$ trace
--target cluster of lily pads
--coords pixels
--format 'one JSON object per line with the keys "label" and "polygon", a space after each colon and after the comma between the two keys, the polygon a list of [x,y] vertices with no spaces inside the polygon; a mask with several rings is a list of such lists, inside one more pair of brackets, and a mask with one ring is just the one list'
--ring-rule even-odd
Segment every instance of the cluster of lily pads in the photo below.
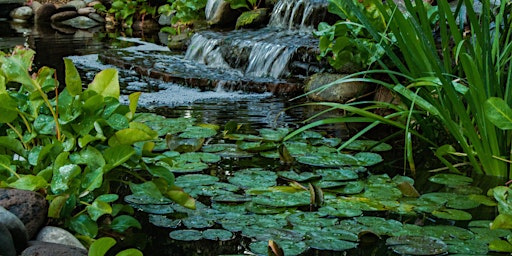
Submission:
{"label": "cluster of lily pads", "polygon": [[[243,244],[246,250],[258,255],[268,255],[269,240],[281,247],[285,255],[300,255],[310,250],[343,251],[355,249],[364,238],[370,236],[386,242],[388,248],[399,254],[420,255],[457,254],[484,255],[494,249],[494,245],[512,237],[510,230],[488,228],[491,220],[473,220],[464,228],[453,225],[418,225],[427,219],[438,220],[442,223],[471,220],[472,216],[467,210],[483,206],[496,206],[496,202],[482,193],[481,189],[471,186],[472,178],[451,174],[436,174],[429,178],[430,182],[445,185],[451,192],[437,192],[421,194],[414,188],[414,180],[405,176],[397,175],[391,178],[386,174],[372,174],[367,168],[384,161],[377,152],[391,150],[391,145],[369,140],[357,140],[340,152],[336,147],[341,143],[341,139],[325,137],[319,132],[306,131],[288,140],[283,139],[291,131],[287,128],[261,129],[254,133],[238,133],[240,126],[227,124],[223,132],[218,132],[218,127],[211,125],[196,125],[194,119],[186,118],[169,119],[147,113],[134,118],[166,136],[166,140],[156,144],[154,150],[170,148],[174,151],[165,151],[159,160],[176,175],[175,184],[195,198],[201,198],[194,210],[183,207],[160,195],[157,189],[153,194],[147,194],[148,188],[140,189],[146,193],[137,193],[136,185],[130,187],[134,193],[125,197],[125,201],[138,210],[148,214],[149,222],[156,226],[170,229],[169,237],[174,240],[189,241],[207,240],[226,241],[241,237],[248,238],[250,244]],[[246,168],[224,168],[223,161],[241,160],[249,157],[255,166]],[[395,219],[379,217],[396,215]]]}

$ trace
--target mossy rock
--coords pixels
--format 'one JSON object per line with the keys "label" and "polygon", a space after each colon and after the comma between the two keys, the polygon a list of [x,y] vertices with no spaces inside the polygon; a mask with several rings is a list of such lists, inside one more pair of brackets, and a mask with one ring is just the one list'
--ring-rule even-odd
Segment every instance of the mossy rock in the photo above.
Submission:
{"label": "mossy rock", "polygon": [[[310,77],[307,82],[305,88],[305,92],[308,93],[308,99],[315,101],[321,101],[338,102],[343,103],[351,99],[359,97],[363,95],[368,92],[369,87],[366,83],[360,82],[350,82],[336,83],[335,81],[339,80],[346,76],[346,75],[341,74],[317,73]],[[324,89],[320,89],[321,87],[330,83],[334,83],[332,85]]]}
{"label": "mossy rock", "polygon": [[236,25],[236,29],[245,28],[258,28],[266,26],[269,20],[269,9],[267,8],[260,8],[258,9],[257,9],[245,12],[242,13],[237,20]]}

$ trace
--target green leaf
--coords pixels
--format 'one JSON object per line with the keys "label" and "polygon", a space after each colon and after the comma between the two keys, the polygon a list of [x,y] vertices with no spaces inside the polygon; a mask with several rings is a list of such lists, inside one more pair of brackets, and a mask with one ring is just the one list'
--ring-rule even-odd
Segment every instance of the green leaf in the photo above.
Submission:
{"label": "green leaf", "polygon": [[120,92],[118,75],[118,71],[112,67],[107,69],[103,70],[95,76],[94,80],[90,83],[88,89],[92,90],[96,92],[104,97],[110,97],[119,98]]}
{"label": "green leaf", "polygon": [[36,191],[40,189],[45,188],[49,185],[48,184],[44,178],[39,176],[29,175],[23,175],[23,176],[14,182],[10,183],[9,184],[10,187],[25,190]]}
{"label": "green leaf", "polygon": [[82,82],[79,74],[76,68],[71,59],[65,58],[64,57],[65,71],[65,78],[66,88],[71,96],[79,95],[82,91]]}
{"label": "green leaf", "polygon": [[0,123],[9,123],[13,121],[18,117],[17,106],[16,102],[8,95],[10,94],[0,92],[0,102],[2,102],[2,104],[0,104],[0,112],[2,113],[0,116]]}
{"label": "green leaf", "polygon": [[137,107],[139,98],[141,94],[141,92],[136,92],[129,95],[129,109],[130,111],[131,112],[127,113],[127,118],[130,120],[132,120],[136,112]]}
{"label": "green leaf", "polygon": [[141,225],[138,221],[138,220],[131,216],[127,215],[120,215],[113,219],[111,225],[111,229],[121,233],[126,231],[127,229],[132,227],[140,229],[142,229]]}
{"label": "green leaf", "polygon": [[117,145],[108,148],[105,150],[104,155],[105,158],[111,169],[112,168],[116,167],[127,161],[132,156],[136,153],[134,148],[130,146],[126,145]]}
{"label": "green leaf", "polygon": [[137,249],[132,248],[121,251],[115,255],[118,256],[143,256],[143,253]]}
{"label": "green leaf", "polygon": [[186,193],[181,189],[173,185],[173,189],[167,191],[166,194],[168,197],[177,203],[181,205],[190,209],[194,209],[196,208],[196,204],[195,199]]}
{"label": "green leaf", "polygon": [[12,81],[17,82],[23,85],[29,92],[33,92],[38,90],[38,85],[33,81],[28,72],[28,68],[31,67],[32,61],[35,51],[31,50],[26,50],[17,48],[10,57],[0,56],[1,69],[6,78],[6,82]]}
{"label": "green leaf", "polygon": [[51,189],[54,194],[59,194],[69,189],[69,187],[73,181],[75,177],[77,177],[81,172],[80,166],[73,164],[67,164],[56,168],[54,168],[52,181],[51,182]]}
{"label": "green leaf", "polygon": [[83,213],[79,215],[70,219],[70,223],[69,221],[70,228],[80,234],[93,238],[97,236],[98,232],[98,224],[94,221],[89,218],[86,214]]}
{"label": "green leaf", "polygon": [[492,241],[489,245],[489,249],[493,251],[504,252],[512,252],[512,244],[504,240],[499,239]]}
{"label": "green leaf", "polygon": [[106,214],[111,214],[112,212],[112,208],[108,203],[97,200],[95,200],[92,204],[87,206],[86,209],[89,215],[93,221],[97,221],[99,217],[100,217]]}
{"label": "green leaf", "polygon": [[88,256],[101,256],[106,255],[108,250],[114,246],[117,243],[115,239],[111,237],[103,237],[98,239],[92,243],[89,249]]}
{"label": "green leaf", "polygon": [[490,97],[484,104],[484,109],[488,119],[495,125],[499,128],[503,130],[508,130],[512,129],[512,110],[510,107],[503,99],[495,97]]}
{"label": "green leaf", "polygon": [[136,142],[142,141],[146,141],[151,140],[156,138],[157,134],[152,130],[148,127],[142,124],[136,125],[134,128],[133,123],[130,123],[130,128],[123,129],[118,131],[109,139],[108,144],[111,146],[122,144],[120,145],[131,145]]}

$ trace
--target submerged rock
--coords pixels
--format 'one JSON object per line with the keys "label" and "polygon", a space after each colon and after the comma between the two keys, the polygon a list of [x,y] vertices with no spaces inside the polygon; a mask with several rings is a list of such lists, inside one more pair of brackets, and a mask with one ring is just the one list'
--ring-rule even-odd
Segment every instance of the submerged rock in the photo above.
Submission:
{"label": "submerged rock", "polygon": [[21,220],[15,215],[3,207],[0,206],[0,224],[8,230],[10,234],[11,238],[13,242],[12,243],[17,252],[21,252],[25,247],[28,239],[28,235],[25,226]]}
{"label": "submerged rock", "polygon": [[90,18],[83,16],[79,16],[68,20],[62,21],[61,23],[75,28],[82,29],[87,29],[100,25],[100,23]]}
{"label": "submerged rock", "polygon": [[76,256],[85,256],[88,254],[87,250],[73,246],[66,245],[53,243],[44,242],[36,241],[31,241],[28,248],[25,249],[21,254],[21,256],[67,256],[71,255]]}
{"label": "submerged rock", "polygon": [[17,255],[12,236],[8,228],[6,227],[1,223],[0,224],[0,252],[1,252],[3,256],[15,256]]}
{"label": "submerged rock", "polygon": [[270,17],[269,14],[269,9],[265,8],[260,8],[258,9],[257,9],[242,13],[238,19],[237,18],[236,27],[237,29],[242,28],[260,28],[266,26],[268,22]]}
{"label": "submerged rock", "polygon": [[[305,91],[310,99],[314,101],[321,101],[338,102],[343,103],[351,99],[356,98],[365,94],[368,90],[368,85],[362,82],[351,82],[335,83],[335,81],[344,77],[347,75],[335,74],[321,73],[317,73],[310,77],[305,87]],[[324,89],[318,89],[330,83],[334,83],[332,85]]]}
{"label": "submerged rock", "polygon": [[11,11],[10,15],[14,22],[25,22],[31,19],[33,15],[33,11],[31,7],[27,6],[24,6],[17,8],[12,11]]}

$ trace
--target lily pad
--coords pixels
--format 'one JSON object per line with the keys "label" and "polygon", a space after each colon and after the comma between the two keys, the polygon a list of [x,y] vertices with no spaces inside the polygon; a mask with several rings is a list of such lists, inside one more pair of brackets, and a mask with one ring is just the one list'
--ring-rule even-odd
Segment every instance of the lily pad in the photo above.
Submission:
{"label": "lily pad", "polygon": [[169,236],[171,239],[183,241],[198,241],[202,239],[203,238],[202,233],[201,231],[193,230],[176,230],[169,233]]}
{"label": "lily pad", "polygon": [[217,131],[213,129],[205,127],[195,126],[190,126],[185,129],[179,136],[181,138],[206,138],[211,137],[217,134]]}
{"label": "lily pad", "polygon": [[247,152],[239,149],[237,145],[235,144],[208,144],[210,145],[205,145],[201,148],[205,152],[216,153],[218,156],[226,158],[246,158],[251,157],[254,155],[252,154]]}
{"label": "lily pad", "polygon": [[470,231],[461,227],[445,225],[438,225],[436,226],[427,226],[423,227],[423,230],[425,235],[438,238],[444,241],[450,240],[451,239],[466,240],[474,238],[475,234]]}
{"label": "lily pad", "polygon": [[315,171],[315,174],[320,175],[321,175],[323,180],[332,181],[338,181],[353,180],[358,178],[359,177],[357,173],[352,170],[348,169],[319,169]]}
{"label": "lily pad", "polygon": [[325,217],[325,215],[321,213],[315,212],[298,212],[288,216],[287,219],[290,223],[291,225],[296,226],[310,226],[323,227],[332,226],[336,224],[338,220],[334,218]]}
{"label": "lily pad", "polygon": [[455,174],[437,174],[427,179],[430,181],[434,183],[446,185],[451,186],[455,186],[468,185],[473,182],[473,179],[469,177]]}
{"label": "lily pad", "polygon": [[244,195],[237,194],[231,193],[232,194],[228,194],[216,196],[211,198],[211,199],[213,202],[224,203],[241,203],[248,202],[252,200],[251,198]]}
{"label": "lily pad", "polygon": [[461,210],[451,209],[443,209],[441,210],[437,210],[432,212],[432,216],[433,215],[439,218],[453,220],[471,220],[473,216],[469,213]]}
{"label": "lily pad", "polygon": [[160,205],[171,204],[174,202],[173,201],[165,197],[160,197],[162,198],[156,199],[156,198],[144,195],[136,195],[132,194],[124,197],[125,202],[130,203],[132,203],[138,205],[145,205],[143,204],[150,205]]}
{"label": "lily pad", "polygon": [[309,244],[311,248],[313,248],[319,250],[340,251],[344,251],[356,248],[358,244],[357,243],[343,240],[336,239],[329,237],[316,237],[310,240],[307,240],[307,244]]}
{"label": "lily pad", "polygon": [[260,135],[264,140],[277,142],[282,140],[290,131],[290,129],[288,128],[280,128],[274,129],[264,128],[258,130],[260,134]]}
{"label": "lily pad", "polygon": [[212,227],[215,223],[212,219],[205,218],[204,216],[198,215],[192,215],[187,218],[183,219],[183,223],[187,228],[191,229],[195,228],[200,229]]}
{"label": "lily pad", "polygon": [[388,151],[392,149],[392,146],[386,143],[381,142],[372,140],[356,140],[351,143],[344,148],[347,149],[351,150],[368,151],[373,151],[377,152],[384,151]]}
{"label": "lily pad", "polygon": [[343,217],[353,217],[360,216],[364,213],[361,209],[353,208],[336,208],[329,206],[325,206],[318,209],[319,213],[325,214],[330,216]]}
{"label": "lily pad", "polygon": [[[308,248],[308,247],[305,242],[298,242],[286,240],[277,240],[276,243],[283,249],[284,253],[285,256],[300,255],[304,253]],[[268,241],[255,241],[257,242],[253,242],[249,245],[250,251],[259,255],[268,255]]]}
{"label": "lily pad", "polygon": [[179,219],[170,219],[168,218],[164,215],[150,214],[148,217],[149,222],[158,227],[169,228],[174,228],[172,229],[178,228],[181,224],[182,221]]}
{"label": "lily pad", "polygon": [[236,145],[242,150],[253,153],[255,152],[259,152],[277,149],[279,145],[273,142],[267,142],[259,141],[253,142],[239,141]]}
{"label": "lily pad", "polygon": [[364,190],[365,186],[365,183],[361,180],[356,180],[358,181],[353,181],[345,182],[345,184],[344,185],[333,188],[326,189],[325,191],[334,192],[332,193],[347,195],[356,194],[360,193]]}
{"label": "lily pad", "polygon": [[320,179],[322,177],[319,175],[315,174],[311,172],[304,172],[298,173],[294,171],[281,171],[276,173],[283,178],[290,180],[301,182],[308,181],[316,179]]}
{"label": "lily pad", "polygon": [[368,152],[361,152],[354,155],[354,156],[357,160],[360,166],[372,166],[377,164],[383,161],[383,160],[382,156],[376,153]]}
{"label": "lily pad", "polygon": [[233,239],[234,237],[233,233],[232,233],[229,231],[222,229],[206,229],[208,230],[204,230],[202,235],[205,239],[217,241],[228,241]]}
{"label": "lily pad", "polygon": [[172,204],[164,204],[166,205],[158,204],[139,204],[129,203],[130,207],[131,206],[136,210],[152,214],[161,214],[163,215],[173,213],[174,211]]}
{"label": "lily pad", "polygon": [[241,170],[236,172],[233,177],[228,177],[228,181],[233,184],[239,186],[243,188],[250,188],[268,186],[273,186],[277,184],[276,180],[277,176],[275,172],[265,170],[261,168],[253,168]]}
{"label": "lily pad", "polygon": [[448,246],[441,240],[433,237],[423,236],[399,236],[397,237],[391,237],[386,240],[386,244],[396,253],[403,255],[438,255],[443,254],[448,252]]}
{"label": "lily pad", "polygon": [[307,191],[302,191],[300,192],[291,193],[285,192],[276,192],[264,193],[255,197],[252,201],[253,203],[258,204],[274,207],[293,207],[309,205],[310,203],[310,193]]}
{"label": "lily pad", "polygon": [[188,175],[183,175],[176,178],[175,181],[175,185],[182,187],[197,186],[206,185],[210,185],[215,184],[220,179],[214,176],[202,174],[186,174]]}

